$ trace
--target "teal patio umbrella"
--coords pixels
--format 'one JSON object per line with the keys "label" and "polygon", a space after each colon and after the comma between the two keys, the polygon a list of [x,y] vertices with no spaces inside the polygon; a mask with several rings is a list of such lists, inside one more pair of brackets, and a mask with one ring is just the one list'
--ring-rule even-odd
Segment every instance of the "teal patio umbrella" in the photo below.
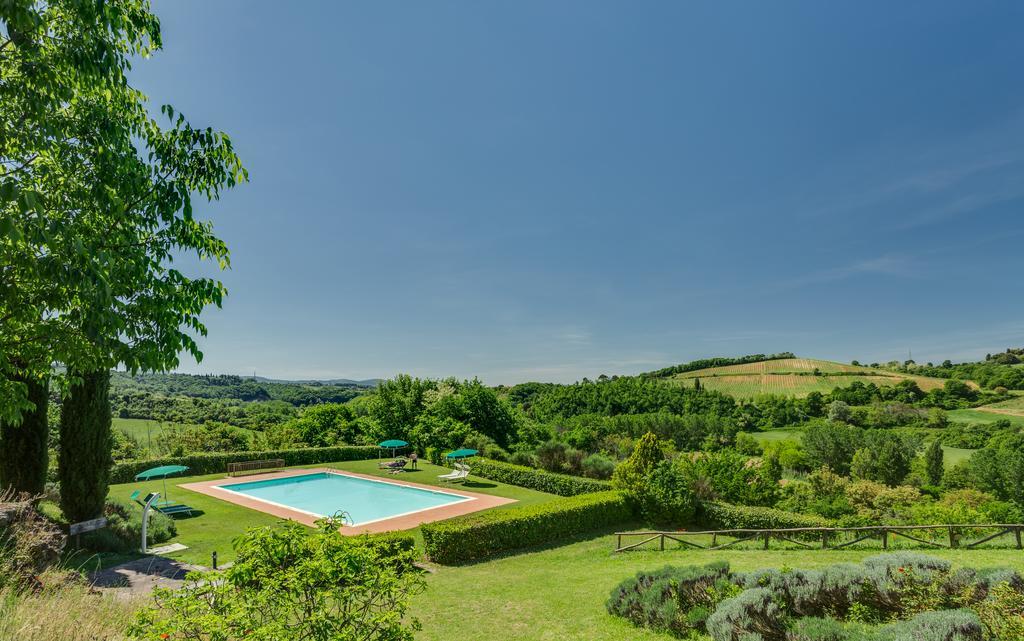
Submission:
{"label": "teal patio umbrella", "polygon": [[478,450],[473,449],[463,448],[454,451],[446,455],[446,458],[451,459],[461,459],[470,457],[478,454]]}
{"label": "teal patio umbrella", "polygon": [[162,502],[165,504],[169,502],[166,490],[166,478],[171,475],[178,474],[187,471],[189,467],[178,465],[167,465],[154,468],[141,472],[135,476],[135,481],[149,480],[159,478],[163,479],[164,498]]}
{"label": "teal patio umbrella", "polygon": [[405,441],[397,439],[390,440],[385,440],[377,445],[381,448],[386,448],[392,450],[392,457],[394,457],[396,448],[400,448],[407,447],[409,444]]}

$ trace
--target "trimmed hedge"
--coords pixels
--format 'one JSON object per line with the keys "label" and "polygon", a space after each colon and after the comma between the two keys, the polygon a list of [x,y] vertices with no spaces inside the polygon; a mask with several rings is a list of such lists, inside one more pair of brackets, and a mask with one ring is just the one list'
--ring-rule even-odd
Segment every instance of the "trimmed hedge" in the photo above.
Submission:
{"label": "trimmed hedge", "polygon": [[492,510],[422,525],[421,529],[428,558],[438,563],[453,565],[524,547],[563,541],[567,538],[601,528],[627,522],[632,518],[631,509],[622,495],[614,490],[571,497],[538,505],[498,510]]}
{"label": "trimmed hedge", "polygon": [[835,522],[816,515],[808,515],[765,507],[742,506],[721,502],[709,502],[701,505],[701,520],[706,526],[718,529],[775,529],[817,527],[835,527]]}
{"label": "trimmed hedge", "polygon": [[111,471],[111,484],[130,483],[139,472],[155,467],[169,465],[183,465],[189,467],[189,475],[225,473],[228,463],[270,459],[283,459],[286,466],[307,465],[334,462],[371,459],[378,455],[379,449],[375,446],[337,446],[335,447],[309,448],[269,451],[252,451],[221,453],[200,453],[183,456],[121,462],[114,465]]}
{"label": "trimmed hedge", "polygon": [[472,474],[499,482],[567,497],[590,493],[610,491],[611,483],[600,480],[555,473],[523,466],[486,459],[476,459],[470,463]]}

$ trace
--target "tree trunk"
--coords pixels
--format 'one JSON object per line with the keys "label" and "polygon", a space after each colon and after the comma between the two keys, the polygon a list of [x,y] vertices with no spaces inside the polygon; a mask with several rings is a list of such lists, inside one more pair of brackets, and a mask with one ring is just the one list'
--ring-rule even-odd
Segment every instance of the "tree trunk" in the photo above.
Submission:
{"label": "tree trunk", "polygon": [[0,492],[7,490],[37,496],[44,492],[48,463],[48,445],[49,427],[48,423],[49,383],[47,379],[21,379],[28,386],[27,395],[28,401],[35,405],[35,409],[24,411],[19,424],[0,421]]}
{"label": "tree trunk", "polygon": [[73,523],[96,518],[102,514],[108,490],[111,462],[111,413],[109,399],[109,370],[98,370],[80,374],[81,383],[72,386],[62,405],[60,432],[59,476],[61,484],[61,508],[67,520]]}

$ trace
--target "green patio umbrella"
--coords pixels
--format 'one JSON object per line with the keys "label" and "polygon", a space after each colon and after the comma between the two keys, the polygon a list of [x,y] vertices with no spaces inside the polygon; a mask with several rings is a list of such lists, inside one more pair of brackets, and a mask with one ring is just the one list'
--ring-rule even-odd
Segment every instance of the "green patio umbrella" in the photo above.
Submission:
{"label": "green patio umbrella", "polygon": [[135,481],[148,480],[158,478],[163,478],[164,500],[161,502],[165,504],[169,502],[166,490],[166,478],[171,475],[178,474],[187,471],[189,467],[178,465],[168,465],[149,469],[139,473],[135,477]]}
{"label": "green patio umbrella", "polygon": [[387,448],[392,450],[392,458],[395,454],[395,449],[400,448],[406,447],[409,445],[406,441],[395,439],[390,440],[385,440],[377,445],[381,448]]}
{"label": "green patio umbrella", "polygon": [[460,459],[469,457],[474,456],[478,454],[478,450],[473,449],[463,448],[454,451],[446,455],[446,458],[453,459]]}

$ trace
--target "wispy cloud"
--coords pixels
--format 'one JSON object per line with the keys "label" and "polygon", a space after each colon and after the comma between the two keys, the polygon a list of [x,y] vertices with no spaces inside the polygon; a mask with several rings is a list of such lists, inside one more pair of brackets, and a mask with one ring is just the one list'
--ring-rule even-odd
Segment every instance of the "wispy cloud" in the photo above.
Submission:
{"label": "wispy cloud", "polygon": [[797,289],[809,286],[832,283],[864,275],[875,275],[899,277],[913,277],[917,273],[911,260],[904,256],[889,255],[860,260],[846,265],[811,272],[795,278],[777,283],[773,290],[778,291]]}

